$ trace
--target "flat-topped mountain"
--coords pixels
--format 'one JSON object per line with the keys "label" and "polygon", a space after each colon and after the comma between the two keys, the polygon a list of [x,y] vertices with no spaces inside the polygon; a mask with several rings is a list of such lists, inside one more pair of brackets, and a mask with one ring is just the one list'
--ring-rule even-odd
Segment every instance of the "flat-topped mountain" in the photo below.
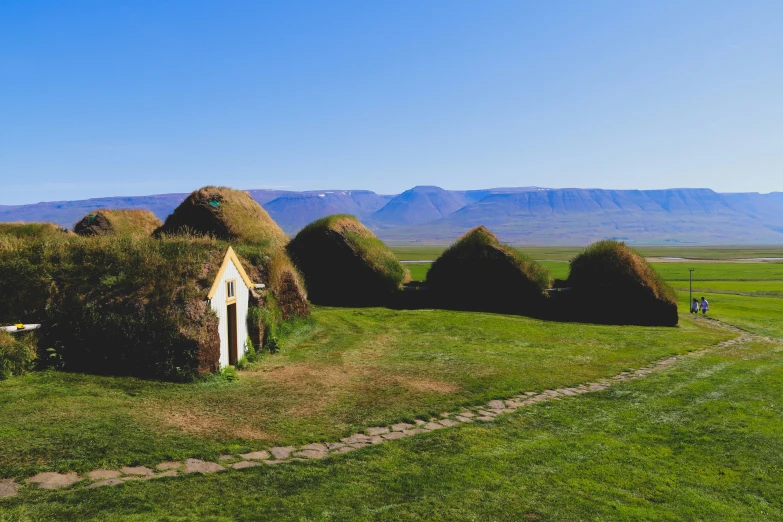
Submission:
{"label": "flat-topped mountain", "polygon": [[[366,190],[328,190],[299,192],[275,190],[248,190],[251,195],[290,236],[309,223],[330,214],[350,214],[356,216],[384,240],[450,242],[470,228],[480,225],[488,226],[505,242],[524,244],[583,244],[603,238],[621,239],[632,243],[649,244],[783,244],[783,193],[718,193],[709,189],[619,190],[569,188],[553,189],[534,187],[502,188],[465,191],[453,191],[431,186],[418,186],[397,195],[380,195]],[[101,208],[147,208],[163,220],[187,195],[183,193],[133,197],[100,198],[77,201],[50,202],[15,206],[0,206],[0,221],[50,221],[69,228],[88,212]]]}

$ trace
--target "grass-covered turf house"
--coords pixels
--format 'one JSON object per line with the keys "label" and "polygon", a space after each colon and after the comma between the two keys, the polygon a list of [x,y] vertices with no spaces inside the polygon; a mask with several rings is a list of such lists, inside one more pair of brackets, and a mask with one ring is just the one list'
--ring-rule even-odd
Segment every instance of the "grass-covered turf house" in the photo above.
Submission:
{"label": "grass-covered turf house", "polygon": [[124,236],[129,235],[143,237],[149,237],[163,224],[151,211],[139,209],[100,209],[89,213],[74,225],[74,230],[76,234],[87,236],[108,234]]}
{"label": "grass-covered turf house", "polygon": [[502,244],[496,236],[482,225],[470,230],[449,247],[432,265],[428,273],[426,282],[430,289],[434,302],[441,307],[480,311],[533,314],[543,314],[547,298],[546,290],[550,283],[550,275],[548,270],[512,247]]}
{"label": "grass-covered turf house", "polygon": [[592,244],[571,261],[569,277],[566,283],[570,290],[562,294],[563,309],[570,319],[612,324],[664,326],[678,325],[677,299],[674,290],[658,275],[641,254],[621,242],[606,240]]}
{"label": "grass-covered turf house", "polygon": [[157,240],[148,238],[98,236],[54,241],[0,240],[0,293],[15,298],[0,302],[0,323],[43,323],[38,333],[41,357],[54,359],[68,370],[178,380],[187,380],[235,363],[244,354],[253,331],[248,320],[248,309],[261,306],[264,296],[255,292],[256,281],[250,279],[236,253],[225,242],[204,238],[168,238]]}
{"label": "grass-covered turf house", "polygon": [[289,255],[304,276],[311,301],[318,304],[357,305],[383,304],[388,301],[410,276],[387,246],[353,216],[347,215],[331,215],[312,222],[300,231],[287,247]]}
{"label": "grass-covered turf house", "polygon": [[[310,312],[299,276],[283,250],[285,236],[260,207],[244,192],[211,188],[195,192],[183,205],[193,205],[199,194],[209,193],[208,206],[216,215],[208,219],[203,213],[193,219],[196,226],[172,228],[148,238],[138,234],[99,233],[87,236],[19,237],[10,234],[0,235],[0,317],[0,324],[42,323],[37,335],[42,363],[54,362],[74,371],[178,380],[187,380],[238,362],[250,345],[257,349],[272,340],[278,322]],[[213,233],[205,228],[210,219],[216,224]],[[231,235],[214,232],[230,230]],[[257,217],[266,217],[259,226]]]}
{"label": "grass-covered turf house", "polygon": [[226,241],[233,245],[236,251],[248,261],[246,268],[251,277],[264,282],[272,292],[267,307],[279,320],[286,320],[296,316],[306,316],[309,312],[306,292],[300,276],[284,250],[289,239],[264,209],[246,192],[224,187],[207,186],[193,192],[184,200],[155,232],[155,237],[192,236],[204,236]]}

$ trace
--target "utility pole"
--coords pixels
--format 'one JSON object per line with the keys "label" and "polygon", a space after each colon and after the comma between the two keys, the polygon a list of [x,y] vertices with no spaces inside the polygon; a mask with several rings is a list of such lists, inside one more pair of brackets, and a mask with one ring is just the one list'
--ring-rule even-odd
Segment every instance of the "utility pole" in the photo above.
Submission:
{"label": "utility pole", "polygon": [[688,307],[690,311],[692,305],[693,299],[693,284],[692,286],[693,280],[693,273],[695,269],[693,268],[689,268],[689,276],[690,285]]}

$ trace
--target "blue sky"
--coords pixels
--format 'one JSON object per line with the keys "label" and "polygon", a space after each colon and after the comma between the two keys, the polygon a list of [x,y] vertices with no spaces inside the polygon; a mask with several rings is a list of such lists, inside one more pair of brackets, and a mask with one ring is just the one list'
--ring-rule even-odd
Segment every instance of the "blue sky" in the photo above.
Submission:
{"label": "blue sky", "polygon": [[0,204],[189,191],[206,184],[299,190],[346,187],[394,194],[416,185],[429,184],[455,189],[518,186],[630,188],[709,187],[719,191],[783,191],[783,1],[658,1],[392,1],[322,2],[154,1],[108,2],[1,0],[0,5]]}

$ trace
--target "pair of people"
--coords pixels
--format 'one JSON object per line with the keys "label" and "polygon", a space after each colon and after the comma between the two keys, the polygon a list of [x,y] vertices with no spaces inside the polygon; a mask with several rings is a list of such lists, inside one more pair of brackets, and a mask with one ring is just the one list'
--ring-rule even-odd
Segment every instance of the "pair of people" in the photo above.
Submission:
{"label": "pair of people", "polygon": [[694,298],[691,304],[691,308],[690,313],[698,314],[699,310],[701,309],[703,315],[705,315],[709,309],[709,304],[707,300],[703,296],[700,303],[698,299]]}

